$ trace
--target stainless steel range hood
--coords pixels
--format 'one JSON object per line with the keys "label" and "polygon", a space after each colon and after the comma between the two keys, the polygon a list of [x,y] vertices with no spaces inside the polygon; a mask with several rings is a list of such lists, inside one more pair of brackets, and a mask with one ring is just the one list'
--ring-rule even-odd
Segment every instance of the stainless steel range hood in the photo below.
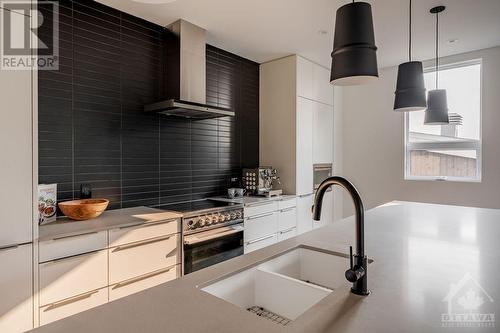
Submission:
{"label": "stainless steel range hood", "polygon": [[147,112],[157,112],[165,115],[196,119],[207,119],[220,117],[233,116],[236,114],[229,109],[211,106],[204,104],[179,100],[171,99],[147,105],[143,108]]}
{"label": "stainless steel range hood", "polygon": [[154,112],[172,116],[194,119],[205,119],[232,116],[236,114],[230,109],[208,105],[206,103],[206,31],[201,28],[183,20],[178,20],[167,27],[165,39],[166,46],[165,61],[166,66],[165,70],[166,74],[164,100],[144,106],[144,112]]}

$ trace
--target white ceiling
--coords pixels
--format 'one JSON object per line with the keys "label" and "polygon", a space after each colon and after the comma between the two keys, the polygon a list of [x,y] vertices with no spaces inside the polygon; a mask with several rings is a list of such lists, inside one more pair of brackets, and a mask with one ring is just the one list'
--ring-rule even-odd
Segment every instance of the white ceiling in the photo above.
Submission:
{"label": "white ceiling", "polygon": [[[143,2],[160,0],[99,0],[99,2],[162,25],[166,25],[181,17],[208,30],[207,42],[213,45],[261,63],[280,57],[296,53],[328,67],[330,66],[330,54],[332,49],[334,20],[336,8],[350,1],[328,0],[178,0],[164,4],[149,4]],[[425,60],[432,58],[434,54],[435,17],[427,11],[435,5],[444,5],[448,8],[440,16],[441,56],[460,53],[500,45],[500,0],[413,0],[413,21],[414,59]],[[379,62],[379,67],[392,66],[407,60],[408,25],[408,0],[368,0],[372,4]],[[459,39],[454,43],[447,43],[451,39]],[[321,34],[319,30],[324,30],[327,34]]]}

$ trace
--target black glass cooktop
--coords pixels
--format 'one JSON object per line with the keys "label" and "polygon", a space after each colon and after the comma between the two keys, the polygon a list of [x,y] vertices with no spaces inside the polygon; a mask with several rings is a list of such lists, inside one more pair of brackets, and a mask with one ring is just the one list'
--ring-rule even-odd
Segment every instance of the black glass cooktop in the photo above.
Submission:
{"label": "black glass cooktop", "polygon": [[194,213],[207,210],[215,210],[218,208],[225,208],[230,207],[239,208],[244,206],[242,204],[238,204],[226,202],[211,200],[202,200],[198,201],[189,202],[164,205],[157,208],[161,209],[175,211],[181,213]]}

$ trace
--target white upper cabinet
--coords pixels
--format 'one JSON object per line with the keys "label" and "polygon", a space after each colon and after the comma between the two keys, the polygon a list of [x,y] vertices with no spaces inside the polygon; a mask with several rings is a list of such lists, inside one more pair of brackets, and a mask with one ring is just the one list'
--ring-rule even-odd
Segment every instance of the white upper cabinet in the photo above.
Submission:
{"label": "white upper cabinet", "polygon": [[330,71],[324,67],[314,64],[313,63],[312,83],[313,81],[312,93],[313,91],[312,99],[328,105],[333,105],[333,85],[330,84]]}
{"label": "white upper cabinet", "polygon": [[31,71],[27,70],[1,70],[0,77],[0,143],[0,154],[2,158],[0,165],[0,182],[2,186],[0,193],[0,201],[6,209],[0,210],[0,246],[32,242],[32,193],[33,189],[32,152]]}
{"label": "white upper cabinet", "polygon": [[333,126],[334,118],[333,107],[319,102],[313,102],[313,143],[312,141],[313,149],[313,164],[322,163],[333,163]]}
{"label": "white upper cabinet", "polygon": [[297,97],[297,108],[296,135],[297,139],[296,146],[296,194],[300,195],[312,193],[314,184],[313,183],[313,112],[314,102],[310,100],[301,97]]}
{"label": "white upper cabinet", "polygon": [[309,99],[333,106],[333,87],[330,83],[330,74],[329,70],[308,60],[298,56],[297,59],[297,95]]}
{"label": "white upper cabinet", "polygon": [[6,249],[0,249],[0,328],[0,332],[12,333],[19,332],[23,332],[33,328],[33,306],[32,293],[33,289],[32,276],[32,245],[28,244]]}
{"label": "white upper cabinet", "polygon": [[297,95],[305,98],[312,99],[315,94],[313,91],[313,86],[315,85],[313,82],[313,63],[301,57],[297,57]]}

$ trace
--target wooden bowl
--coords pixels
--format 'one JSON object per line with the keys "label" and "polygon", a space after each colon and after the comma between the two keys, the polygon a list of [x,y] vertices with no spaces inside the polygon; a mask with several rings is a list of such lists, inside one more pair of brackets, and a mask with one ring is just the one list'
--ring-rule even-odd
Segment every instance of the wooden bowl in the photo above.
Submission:
{"label": "wooden bowl", "polygon": [[62,202],[58,204],[59,207],[64,214],[71,219],[80,221],[95,218],[102,214],[106,209],[110,201],[106,199],[83,199],[81,200],[77,200]]}

